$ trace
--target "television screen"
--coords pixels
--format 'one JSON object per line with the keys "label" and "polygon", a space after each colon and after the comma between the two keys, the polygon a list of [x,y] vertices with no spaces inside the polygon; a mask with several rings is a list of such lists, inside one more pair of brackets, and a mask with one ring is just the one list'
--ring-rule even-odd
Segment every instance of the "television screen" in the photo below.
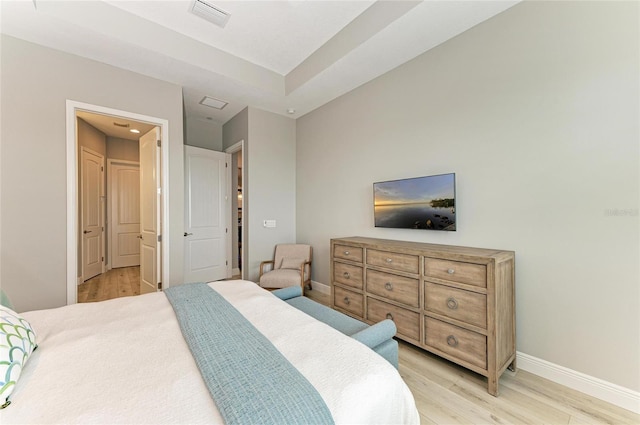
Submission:
{"label": "television screen", "polygon": [[423,229],[451,231],[456,231],[455,192],[455,173],[446,174],[398,180],[374,183],[374,211],[375,227]]}

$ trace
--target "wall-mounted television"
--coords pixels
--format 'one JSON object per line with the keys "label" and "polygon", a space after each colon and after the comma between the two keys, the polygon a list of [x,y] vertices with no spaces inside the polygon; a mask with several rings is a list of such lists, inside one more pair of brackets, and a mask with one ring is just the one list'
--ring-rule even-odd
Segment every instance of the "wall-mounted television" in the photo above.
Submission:
{"label": "wall-mounted television", "polygon": [[374,195],[374,213],[375,227],[390,228],[402,228],[456,231],[455,184],[455,173],[445,174],[373,183]]}

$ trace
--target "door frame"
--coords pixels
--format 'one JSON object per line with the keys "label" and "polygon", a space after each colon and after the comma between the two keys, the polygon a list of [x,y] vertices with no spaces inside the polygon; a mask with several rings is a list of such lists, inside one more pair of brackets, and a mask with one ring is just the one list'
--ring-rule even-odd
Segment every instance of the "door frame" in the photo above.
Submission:
{"label": "door frame", "polygon": [[[106,204],[103,193],[106,181],[105,164],[106,156],[85,146],[80,146],[80,162],[82,163],[84,159],[84,152],[88,152],[90,154],[101,158],[101,195],[100,193],[101,200],[100,205],[101,203],[100,225],[102,229],[102,233],[100,246],[102,259],[101,264],[101,273],[106,272],[106,267],[105,258],[107,258],[106,249],[106,237],[105,233],[106,211],[104,211]],[[85,239],[82,233],[79,234],[82,262],[80,269],[79,283],[85,281],[85,247]],[[84,203],[80,203],[79,232],[84,231]],[[77,173],[80,177],[78,182],[81,188],[84,183],[81,173]]]}
{"label": "door frame", "polygon": [[[225,153],[232,155],[240,151],[242,155],[242,170],[241,174],[242,186],[242,242],[240,247],[242,264],[240,265],[241,279],[245,279],[246,263],[245,247],[247,246],[246,242],[247,238],[247,225],[248,210],[247,206],[248,202],[248,187],[246,179],[246,166],[247,164],[245,150],[245,143],[244,138],[225,149]],[[230,177],[228,184],[228,191],[231,195],[229,196],[237,196],[233,192],[233,183]],[[230,256],[235,254],[231,251]],[[231,201],[230,206],[234,205]],[[232,247],[230,251],[234,250]]]}
{"label": "door frame", "polygon": [[110,270],[114,267],[112,266],[113,252],[113,228],[112,221],[113,217],[112,210],[113,203],[112,198],[113,185],[111,179],[113,165],[119,165],[136,166],[140,169],[140,162],[116,159],[107,159],[107,175],[109,176],[106,180],[107,186],[106,205],[107,243],[108,249],[107,256],[106,269]]}
{"label": "door frame", "polygon": [[78,195],[77,126],[76,115],[78,111],[85,111],[150,123],[159,127],[161,132],[161,173],[162,215],[161,232],[163,240],[162,252],[161,279],[164,288],[169,287],[169,255],[170,251],[169,208],[169,121],[164,119],[67,99],[66,104],[66,167],[67,197],[67,268],[66,272],[67,298],[67,305],[77,303],[78,267],[78,253],[77,232],[79,219],[78,214]]}

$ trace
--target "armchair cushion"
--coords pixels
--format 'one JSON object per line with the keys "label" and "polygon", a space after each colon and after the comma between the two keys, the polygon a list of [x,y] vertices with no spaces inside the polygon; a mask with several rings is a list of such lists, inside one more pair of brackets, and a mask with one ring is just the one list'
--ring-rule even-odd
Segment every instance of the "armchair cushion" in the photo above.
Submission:
{"label": "armchair cushion", "polygon": [[284,257],[279,268],[282,269],[289,269],[300,270],[300,268],[305,261],[305,258],[298,258]]}
{"label": "armchair cushion", "polygon": [[299,270],[287,269],[277,269],[264,274],[260,278],[260,286],[264,288],[281,288],[291,286],[300,286],[301,283]]}

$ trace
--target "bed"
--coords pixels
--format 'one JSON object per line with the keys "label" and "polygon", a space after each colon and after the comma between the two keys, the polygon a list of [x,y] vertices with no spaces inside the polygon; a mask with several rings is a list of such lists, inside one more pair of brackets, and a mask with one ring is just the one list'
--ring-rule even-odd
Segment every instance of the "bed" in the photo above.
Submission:
{"label": "bed", "polygon": [[[11,404],[0,411],[0,423],[62,423],[66,424],[141,423],[165,424],[176,423],[226,423],[204,381],[176,318],[176,314],[164,292],[88,304],[77,304],[55,309],[22,313],[37,335],[38,348],[31,354],[10,397]],[[388,424],[419,423],[419,416],[411,393],[395,368],[369,348],[289,305],[251,282],[238,280],[217,282],[206,284],[246,318],[318,392],[336,423]],[[251,401],[237,407],[245,410]]]}

